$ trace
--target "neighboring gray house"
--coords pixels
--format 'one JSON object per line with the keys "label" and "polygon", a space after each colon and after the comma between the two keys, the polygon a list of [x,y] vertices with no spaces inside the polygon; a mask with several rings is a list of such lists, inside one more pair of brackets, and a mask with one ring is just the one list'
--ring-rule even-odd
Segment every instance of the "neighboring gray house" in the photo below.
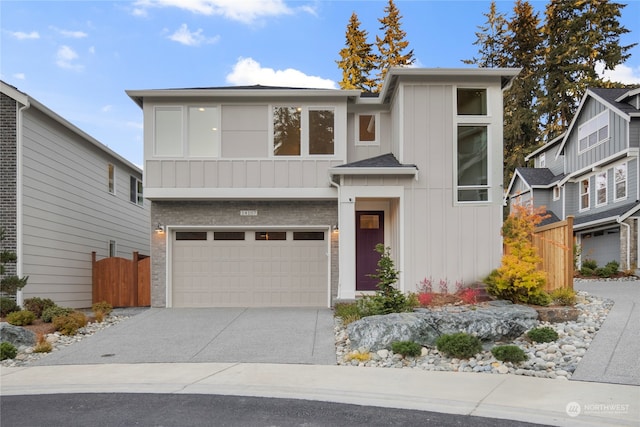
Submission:
{"label": "neighboring gray house", "polygon": [[18,256],[17,266],[8,273],[29,277],[28,283],[18,295],[18,303],[29,297],[51,298],[59,305],[77,308],[90,307],[92,302],[92,275],[91,252],[95,251],[99,260],[113,255],[131,259],[133,250],[148,256],[150,248],[149,202],[144,200],[142,192],[142,170],[73,125],[28,95],[5,83],[0,81],[0,180],[0,226],[6,230],[7,238],[3,243],[6,249],[14,251]]}
{"label": "neighboring gray house", "polygon": [[145,196],[151,201],[151,219],[157,230],[152,237],[152,307],[259,306],[330,306],[338,300],[350,300],[375,290],[375,282],[368,275],[374,273],[379,256],[373,251],[377,242],[389,247],[400,275],[398,286],[402,291],[415,291],[419,281],[426,277],[470,284],[482,279],[501,263],[503,91],[520,70],[508,69],[430,69],[402,68],[390,69],[379,97],[352,90],[303,89],[259,86],[126,91],[144,111]]}
{"label": "neighboring gray house", "polygon": [[602,266],[611,261],[618,261],[622,270],[638,268],[638,224],[640,205],[639,200],[638,156],[640,144],[640,89],[618,89],[590,88],[585,94],[575,116],[566,132],[528,155],[526,161],[534,161],[533,168],[517,168],[506,193],[509,205],[519,204],[537,207],[544,206],[553,217],[549,222],[565,219],[568,215],[574,216],[574,231],[581,254],[581,260],[592,259]]}

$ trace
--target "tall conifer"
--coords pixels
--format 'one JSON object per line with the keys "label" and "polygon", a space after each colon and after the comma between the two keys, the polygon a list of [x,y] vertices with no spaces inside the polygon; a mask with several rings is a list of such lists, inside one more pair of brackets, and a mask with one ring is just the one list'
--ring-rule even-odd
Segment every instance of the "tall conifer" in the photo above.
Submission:
{"label": "tall conifer", "polygon": [[407,66],[413,64],[414,60],[413,55],[413,50],[405,51],[409,47],[409,42],[406,38],[406,32],[401,29],[401,21],[402,17],[393,1],[394,0],[390,0],[384,11],[386,15],[378,20],[381,24],[380,30],[384,33],[383,37],[376,36],[376,44],[379,53],[377,63],[378,75],[376,81],[377,85],[375,91],[380,92],[388,69],[392,67]]}
{"label": "tall conifer", "polygon": [[359,29],[361,24],[355,12],[353,12],[349,21],[346,32],[346,40],[345,47],[341,49],[339,53],[341,58],[337,63],[342,72],[342,79],[339,83],[341,89],[358,89],[364,91],[372,91],[375,86],[375,82],[371,80],[370,74],[374,68],[377,60],[375,55],[372,50],[372,44],[367,43],[367,39],[368,33],[364,30]]}
{"label": "tall conifer", "polygon": [[484,68],[504,67],[506,61],[505,42],[507,27],[507,21],[504,14],[498,12],[495,1],[490,2],[489,12],[483,14],[487,19],[484,26],[478,26],[479,31],[475,33],[477,39],[473,44],[479,47],[478,49],[479,57],[461,61],[464,63]]}

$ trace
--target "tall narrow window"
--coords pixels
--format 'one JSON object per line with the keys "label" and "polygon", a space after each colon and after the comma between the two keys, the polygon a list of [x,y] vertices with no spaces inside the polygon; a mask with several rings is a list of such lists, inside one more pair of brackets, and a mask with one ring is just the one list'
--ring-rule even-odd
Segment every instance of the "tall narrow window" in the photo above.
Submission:
{"label": "tall narrow window", "polygon": [[182,156],[183,152],[182,143],[183,145],[182,112],[182,107],[177,106],[175,107],[156,107],[154,119],[154,155],[159,156]]}
{"label": "tall narrow window", "polygon": [[130,175],[130,200],[131,202],[141,206],[143,205],[143,187],[142,182],[135,177]]}
{"label": "tall narrow window", "polygon": [[357,125],[358,124],[357,142],[369,144],[370,143],[377,143],[376,134],[377,136],[376,128],[377,124],[376,119],[376,115],[372,114],[361,114],[358,117]]}
{"label": "tall narrow window", "polygon": [[334,154],[334,111],[327,109],[309,109],[309,155],[329,155]]}
{"label": "tall narrow window", "polygon": [[114,240],[109,240],[108,249],[109,253],[109,257],[115,257],[117,252],[116,243],[116,241]]}
{"label": "tall narrow window", "polygon": [[623,163],[623,164],[615,166],[614,170],[615,190],[615,201],[627,198],[627,163]]}
{"label": "tall narrow window", "polygon": [[580,210],[584,210],[589,209],[590,205],[590,197],[589,178],[580,181]]}
{"label": "tall narrow window", "polygon": [[216,157],[218,152],[219,138],[219,119],[218,108],[214,107],[201,107],[189,107],[188,112],[189,117],[188,124],[188,139],[189,155],[193,157]]}
{"label": "tall narrow window", "polygon": [[115,166],[112,164],[108,164],[108,189],[109,193],[114,194],[115,194]]}
{"label": "tall narrow window", "polygon": [[606,205],[607,201],[607,175],[606,171],[596,175],[596,206]]}
{"label": "tall narrow window", "polygon": [[546,153],[541,153],[539,157],[539,167],[541,168],[545,168],[546,166]]}
{"label": "tall narrow window", "polygon": [[288,107],[281,106],[273,108],[274,143],[273,150],[275,156],[299,156],[301,152],[301,107]]}
{"label": "tall narrow window", "polygon": [[488,150],[487,143],[488,139],[486,126],[470,126],[462,125],[458,127],[457,150],[457,185],[458,201],[467,202],[488,201]]}

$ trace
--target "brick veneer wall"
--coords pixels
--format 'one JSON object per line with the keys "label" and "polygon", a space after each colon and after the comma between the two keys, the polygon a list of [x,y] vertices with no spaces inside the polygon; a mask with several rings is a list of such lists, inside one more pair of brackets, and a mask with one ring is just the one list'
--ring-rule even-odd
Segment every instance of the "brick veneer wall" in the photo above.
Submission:
{"label": "brick veneer wall", "polygon": [[[4,94],[0,94],[0,228],[5,229],[5,239],[2,243],[2,249],[17,252],[17,212],[16,208],[17,186],[17,102]],[[15,263],[5,265],[5,275],[16,275]]]}
{"label": "brick veneer wall", "polygon": [[[159,223],[163,225],[224,226],[319,226],[336,225],[338,221],[337,201],[190,201],[160,202],[154,201],[151,205],[151,223],[153,229]],[[156,307],[166,307],[166,238],[164,234],[152,233],[151,250],[151,306]],[[337,294],[339,268],[338,263],[338,233],[328,233],[331,240],[331,294],[333,302]],[[240,210],[257,210],[258,216],[240,216]]]}

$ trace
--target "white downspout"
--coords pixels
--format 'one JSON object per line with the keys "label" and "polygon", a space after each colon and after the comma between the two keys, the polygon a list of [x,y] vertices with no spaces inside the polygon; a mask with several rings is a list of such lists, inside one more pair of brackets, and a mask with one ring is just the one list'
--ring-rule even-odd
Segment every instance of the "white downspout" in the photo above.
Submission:
{"label": "white downspout", "polygon": [[[336,187],[338,194],[337,206],[338,210],[338,224],[335,225],[339,228],[342,224],[341,205],[341,186],[333,180],[333,176],[329,172],[329,181],[330,185]],[[340,294],[342,284],[341,280],[340,267],[340,256],[338,255],[338,277],[337,296],[341,295]],[[338,233],[338,254],[342,253],[340,249],[341,240]],[[331,300],[331,289],[330,287],[329,296],[329,306],[332,307]],[[331,272],[329,272],[330,281],[331,279]],[[331,257],[331,254],[328,255]]]}
{"label": "white downspout", "polygon": [[626,228],[626,264],[624,269],[623,267],[623,270],[627,270],[631,268],[630,265],[630,243],[631,245],[630,238],[630,226],[627,224],[619,220],[617,220],[618,223]]}
{"label": "white downspout", "polygon": [[[23,197],[22,186],[22,168],[23,170],[22,159],[23,134],[22,125],[23,119],[22,114],[26,110],[31,106],[27,98],[26,104],[21,107],[17,110],[16,127],[16,253],[17,257],[16,268],[16,275],[23,278],[23,237],[23,232],[22,201]],[[16,294],[16,301],[18,305],[22,306],[23,302],[23,295],[22,290],[18,290]]]}

